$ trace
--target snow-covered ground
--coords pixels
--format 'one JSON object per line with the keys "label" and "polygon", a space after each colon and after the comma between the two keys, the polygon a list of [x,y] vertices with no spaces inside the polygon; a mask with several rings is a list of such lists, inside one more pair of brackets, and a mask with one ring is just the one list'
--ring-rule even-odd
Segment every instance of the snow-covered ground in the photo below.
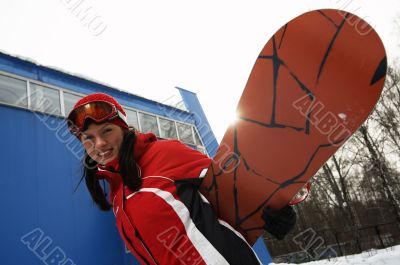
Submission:
{"label": "snow-covered ground", "polygon": [[[314,262],[303,263],[301,264],[312,265],[359,265],[363,264],[370,265],[400,265],[400,245],[395,246],[384,249],[376,250],[371,250],[360,254],[342,257],[333,258],[329,260],[313,261]],[[279,265],[284,265],[289,263],[279,263]],[[270,263],[270,265],[273,265],[277,263]]]}

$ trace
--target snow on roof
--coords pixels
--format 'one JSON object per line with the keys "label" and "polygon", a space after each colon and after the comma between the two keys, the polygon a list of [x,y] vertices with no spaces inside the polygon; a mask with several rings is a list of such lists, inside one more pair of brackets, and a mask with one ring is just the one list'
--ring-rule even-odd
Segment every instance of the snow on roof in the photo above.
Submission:
{"label": "snow on roof", "polygon": [[31,58],[19,55],[9,53],[1,49],[0,48],[0,53],[25,61],[29,62],[36,65],[36,66],[48,68],[68,75],[82,79],[102,85],[114,90],[128,94],[146,99],[155,102],[159,104],[165,105],[182,110],[188,112],[185,106],[181,97],[176,97],[176,95],[172,96],[167,100],[162,102],[155,100],[147,98],[138,94],[133,93],[129,91],[117,88],[105,82],[97,80],[91,77],[86,76],[82,74],[74,73],[66,70],[59,67],[54,66],[44,65]]}

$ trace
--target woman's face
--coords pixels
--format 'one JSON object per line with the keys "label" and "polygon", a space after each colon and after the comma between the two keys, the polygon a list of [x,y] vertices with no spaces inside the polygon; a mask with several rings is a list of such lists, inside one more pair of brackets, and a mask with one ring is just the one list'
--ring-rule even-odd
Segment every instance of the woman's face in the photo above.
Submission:
{"label": "woman's face", "polygon": [[99,124],[91,123],[86,130],[82,133],[81,140],[85,149],[89,156],[99,164],[105,165],[110,162],[118,156],[122,141],[123,141],[123,129],[119,126],[112,123],[105,123]]}

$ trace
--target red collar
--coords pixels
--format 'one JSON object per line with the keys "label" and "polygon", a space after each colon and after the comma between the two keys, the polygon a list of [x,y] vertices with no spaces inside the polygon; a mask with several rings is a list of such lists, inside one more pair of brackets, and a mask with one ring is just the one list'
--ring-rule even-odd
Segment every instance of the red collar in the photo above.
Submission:
{"label": "red collar", "polygon": [[134,157],[135,161],[139,161],[143,154],[147,151],[148,147],[148,145],[155,141],[157,141],[157,137],[152,133],[136,133],[136,140],[134,150]]}
{"label": "red collar", "polygon": [[114,172],[118,172],[119,170],[119,157],[117,157],[105,165],[98,164],[98,168],[100,169],[109,171]]}

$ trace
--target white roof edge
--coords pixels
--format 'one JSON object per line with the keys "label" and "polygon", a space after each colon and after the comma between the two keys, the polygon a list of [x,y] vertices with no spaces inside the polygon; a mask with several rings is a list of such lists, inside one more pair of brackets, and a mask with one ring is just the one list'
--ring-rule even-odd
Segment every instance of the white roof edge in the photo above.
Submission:
{"label": "white roof edge", "polygon": [[45,67],[50,69],[55,70],[68,75],[76,77],[105,86],[117,91],[129,94],[135,96],[143,98],[154,102],[175,108],[183,111],[187,112],[189,111],[185,108],[184,104],[170,104],[162,102],[139,95],[126,90],[121,89],[111,85],[105,82],[101,81],[95,79],[81,74],[70,72],[59,67],[52,66],[46,65],[39,63],[35,60],[29,57],[22,56],[20,55],[12,54],[1,49],[0,48],[0,53],[2,53],[9,56],[17,58],[21,60],[29,62],[35,64],[36,66]]}

